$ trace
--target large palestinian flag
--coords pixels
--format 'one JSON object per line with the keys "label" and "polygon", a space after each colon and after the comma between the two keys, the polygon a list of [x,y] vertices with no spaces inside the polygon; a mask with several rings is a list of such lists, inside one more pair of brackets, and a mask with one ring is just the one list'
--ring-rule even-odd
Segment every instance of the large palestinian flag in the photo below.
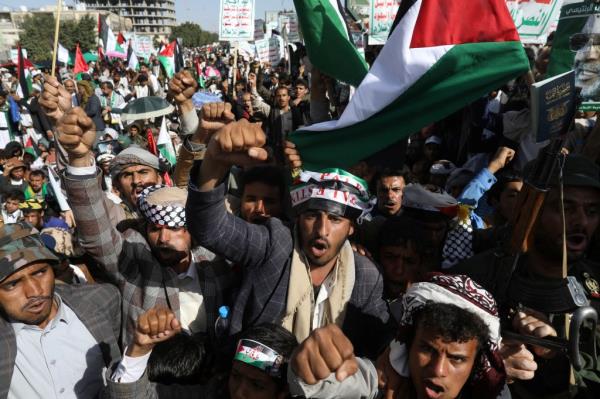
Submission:
{"label": "large palestinian flag", "polygon": [[[312,170],[327,167],[348,167],[432,123],[441,119],[528,70],[529,64],[513,22],[504,0],[402,0],[393,31],[376,61],[362,82],[339,120],[316,124],[292,133],[290,138],[299,148],[305,167]],[[344,60],[339,60],[339,67],[344,68]]]}

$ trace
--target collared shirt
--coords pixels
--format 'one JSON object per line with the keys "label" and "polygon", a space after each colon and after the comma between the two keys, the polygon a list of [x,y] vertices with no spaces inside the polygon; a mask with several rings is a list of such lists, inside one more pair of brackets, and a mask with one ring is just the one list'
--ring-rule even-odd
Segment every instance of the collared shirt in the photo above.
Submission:
{"label": "collared shirt", "polygon": [[56,293],[55,298],[58,304],[57,314],[43,330],[38,327],[17,322],[11,322],[16,335],[17,349],[14,370],[7,399],[40,398],[48,399],[55,398],[94,398],[103,386],[103,378],[105,365],[99,344],[77,316],[61,299]]}
{"label": "collared shirt", "polygon": [[194,333],[207,332],[207,316],[203,294],[201,290],[197,269],[197,263],[193,254],[192,261],[186,273],[179,274],[177,283],[179,291],[180,309],[180,320],[182,328]]}
{"label": "collared shirt", "polygon": [[2,215],[4,223],[5,224],[11,224],[16,223],[20,220],[23,215],[21,210],[19,209],[12,213],[8,213],[4,208],[2,211]]}
{"label": "collared shirt", "polygon": [[328,299],[337,281],[338,276],[339,262],[339,257],[336,265],[333,270],[326,278],[321,285],[318,292],[313,311],[312,330],[322,327],[324,322],[323,318],[325,309],[325,306],[327,306]]}

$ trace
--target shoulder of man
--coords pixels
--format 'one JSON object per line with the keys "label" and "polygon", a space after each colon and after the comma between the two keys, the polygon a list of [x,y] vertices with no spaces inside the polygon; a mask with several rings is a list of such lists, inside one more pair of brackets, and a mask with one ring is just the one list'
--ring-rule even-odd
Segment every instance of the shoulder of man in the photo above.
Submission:
{"label": "shoulder of man", "polygon": [[71,307],[71,305],[76,306],[85,303],[86,306],[96,306],[100,308],[105,308],[110,302],[120,302],[120,292],[118,288],[111,284],[76,284],[72,285],[68,284],[57,284],[55,289],[57,293],[67,301]]}

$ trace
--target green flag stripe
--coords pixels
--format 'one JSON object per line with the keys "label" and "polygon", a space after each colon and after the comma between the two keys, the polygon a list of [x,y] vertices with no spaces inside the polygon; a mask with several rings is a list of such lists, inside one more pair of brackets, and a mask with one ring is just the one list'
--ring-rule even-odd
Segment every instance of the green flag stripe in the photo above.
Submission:
{"label": "green flag stripe", "polygon": [[527,58],[520,42],[494,42],[457,45],[450,50],[424,75],[402,94],[399,98],[369,119],[348,127],[332,131],[299,131],[291,133],[290,138],[299,148],[305,169],[312,170],[328,167],[347,168],[415,132],[433,122],[440,120],[487,93],[498,88],[509,80],[526,72],[530,68]]}
{"label": "green flag stripe", "polygon": [[[329,0],[294,0],[296,10],[310,60],[317,68],[326,74],[357,87],[368,72],[368,67],[365,61],[350,41],[346,30],[339,18],[338,14],[332,7]],[[345,64],[340,68],[340,63]]]}

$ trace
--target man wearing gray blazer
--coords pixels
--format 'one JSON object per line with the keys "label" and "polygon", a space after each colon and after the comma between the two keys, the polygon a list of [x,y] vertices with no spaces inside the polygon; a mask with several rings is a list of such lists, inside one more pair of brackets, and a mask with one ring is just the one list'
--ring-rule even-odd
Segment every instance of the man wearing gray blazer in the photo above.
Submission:
{"label": "man wearing gray blazer", "polygon": [[110,285],[89,285],[73,286],[62,284],[55,285],[52,265],[59,261],[41,242],[38,231],[25,222],[0,227],[0,354],[0,399],[11,398],[92,398],[97,396],[104,385],[103,372],[120,360],[118,341],[121,324],[120,296],[117,288]]}

